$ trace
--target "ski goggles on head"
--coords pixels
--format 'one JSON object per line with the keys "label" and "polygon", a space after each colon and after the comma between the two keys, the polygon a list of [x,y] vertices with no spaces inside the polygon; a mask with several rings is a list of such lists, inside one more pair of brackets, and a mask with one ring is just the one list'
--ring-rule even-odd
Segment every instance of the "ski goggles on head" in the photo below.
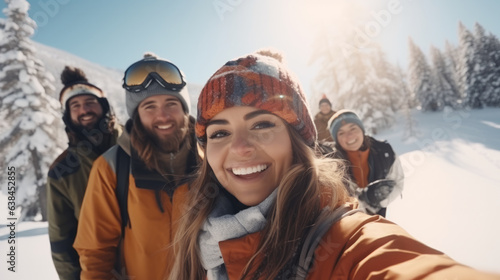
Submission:
{"label": "ski goggles on head", "polygon": [[146,89],[154,79],[159,84],[166,89],[174,91],[180,91],[186,84],[179,68],[170,62],[163,60],[141,60],[131,65],[125,72],[123,80],[123,88],[129,91],[135,92],[139,92]]}

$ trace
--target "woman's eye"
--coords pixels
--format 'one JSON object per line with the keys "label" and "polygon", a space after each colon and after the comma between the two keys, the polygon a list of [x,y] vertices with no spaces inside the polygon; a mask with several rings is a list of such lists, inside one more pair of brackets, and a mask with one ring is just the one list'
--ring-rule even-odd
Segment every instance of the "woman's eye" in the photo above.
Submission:
{"label": "woman's eye", "polygon": [[264,121],[256,123],[253,127],[253,129],[263,129],[268,128],[275,127],[275,124],[271,122],[267,121]]}
{"label": "woman's eye", "polygon": [[229,135],[230,134],[226,131],[220,130],[218,131],[216,131],[210,134],[209,139],[215,139],[224,137]]}

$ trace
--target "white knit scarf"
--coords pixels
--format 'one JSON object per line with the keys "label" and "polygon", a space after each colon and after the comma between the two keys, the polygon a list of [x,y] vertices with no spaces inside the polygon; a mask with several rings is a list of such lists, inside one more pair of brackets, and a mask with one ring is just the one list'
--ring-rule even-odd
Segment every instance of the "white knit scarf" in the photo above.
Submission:
{"label": "white knit scarf", "polygon": [[221,280],[229,279],[224,265],[224,261],[218,243],[222,241],[237,238],[259,231],[265,226],[266,220],[265,215],[276,198],[277,190],[274,190],[273,193],[258,205],[245,209],[235,214],[227,214],[232,212],[233,206],[226,196],[220,195],[216,200],[214,209],[207,218],[201,230],[198,241],[200,245],[201,259],[203,267],[207,270],[207,276],[208,280],[214,279]]}

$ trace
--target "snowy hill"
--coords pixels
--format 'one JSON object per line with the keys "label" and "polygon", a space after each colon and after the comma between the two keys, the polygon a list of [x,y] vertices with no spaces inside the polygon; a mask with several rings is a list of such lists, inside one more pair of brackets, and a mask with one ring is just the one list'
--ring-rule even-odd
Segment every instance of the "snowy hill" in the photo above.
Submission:
{"label": "snowy hill", "polygon": [[[124,69],[115,69],[107,68],[97,64],[93,63],[74,55],[58,49],[35,42],[33,42],[37,52],[37,56],[44,63],[46,70],[50,72],[54,77],[56,82],[54,86],[56,87],[54,97],[58,99],[60,90],[63,88],[59,78],[62,71],[66,65],[77,67],[81,68],[85,72],[90,83],[94,84],[102,89],[106,94],[118,117],[120,123],[124,123],[128,117],[125,108],[125,93],[122,87],[122,81]],[[191,106],[190,110],[192,115],[195,115],[197,98],[202,87],[201,85],[193,84],[187,84],[191,99]],[[130,61],[131,64],[136,61]],[[178,66],[182,69],[182,65]],[[138,56],[137,60],[141,59]]]}
{"label": "snowy hill", "polygon": [[[388,207],[388,218],[400,225],[419,240],[447,254],[458,261],[478,269],[500,273],[499,257],[500,247],[500,220],[498,220],[500,191],[500,109],[485,109],[481,110],[440,113],[429,113],[413,112],[420,134],[419,138],[406,142],[402,138],[404,131],[404,118],[400,115],[395,126],[377,135],[378,139],[387,139],[400,156],[405,172],[405,189],[402,197]],[[17,273],[8,272],[5,260],[0,264],[0,279],[57,279],[50,255],[50,248],[47,233],[47,223],[25,222],[16,227],[17,261]],[[3,224],[0,228],[0,253],[7,254],[9,231]],[[5,209],[6,197],[0,196],[0,209]],[[3,210],[1,211],[0,221],[7,221]]]}

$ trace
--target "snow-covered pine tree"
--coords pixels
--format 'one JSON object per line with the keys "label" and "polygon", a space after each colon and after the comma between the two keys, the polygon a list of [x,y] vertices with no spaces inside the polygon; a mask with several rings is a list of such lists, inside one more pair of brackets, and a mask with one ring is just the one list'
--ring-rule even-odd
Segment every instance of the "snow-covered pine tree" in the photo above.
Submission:
{"label": "snow-covered pine tree", "polygon": [[412,105],[411,95],[408,89],[408,84],[407,84],[405,75],[403,71],[398,64],[396,68],[400,83],[399,84],[402,92],[401,97],[402,101],[401,110],[405,120],[405,130],[403,134],[403,140],[411,141],[411,139],[415,139],[420,136],[418,129],[418,124],[412,114],[412,110],[411,103]]}
{"label": "snow-covered pine tree", "polygon": [[[368,134],[375,134],[383,116],[379,107],[380,104],[378,91],[380,90],[377,84],[375,84],[376,74],[366,49],[362,49],[354,52],[349,56],[349,59],[344,60],[344,70],[339,78],[340,88],[336,100],[345,108],[354,110],[362,120]],[[382,110],[386,110],[389,108],[383,108]]]}
{"label": "snow-covered pine tree", "polygon": [[445,59],[447,63],[452,71],[452,72],[456,72],[457,67],[458,63],[458,51],[457,47],[447,40],[445,42],[445,48],[444,53]]}
{"label": "snow-covered pine tree", "polygon": [[[1,128],[0,135],[0,181],[5,183],[7,167],[14,167],[16,171],[16,198],[21,220],[34,216],[40,209],[38,196],[45,194],[46,175],[50,164],[61,151],[65,141],[60,117],[58,101],[51,97],[50,92],[54,90],[52,84],[55,80],[52,76],[45,73],[42,63],[35,58],[35,50],[30,39],[37,25],[28,15],[29,3],[24,0],[6,0],[7,6],[3,11],[7,17],[3,22],[4,29],[0,44],[0,117],[6,125]],[[1,186],[7,186],[2,182]]]}
{"label": "snow-covered pine tree", "polygon": [[408,82],[411,96],[415,98],[423,111],[438,111],[440,106],[433,90],[433,82],[431,69],[422,51],[413,41],[410,36],[409,41],[409,52],[408,75]]}
{"label": "snow-covered pine tree", "polygon": [[487,48],[489,55],[490,59],[490,63],[492,67],[492,73],[490,77],[489,82],[492,87],[492,90],[488,96],[485,96],[485,101],[487,106],[500,107],[500,40],[493,34],[489,34],[487,37]]}
{"label": "snow-covered pine tree", "polygon": [[430,52],[432,64],[432,72],[433,84],[434,88],[433,90],[436,94],[439,106],[439,110],[442,110],[446,106],[453,108],[457,107],[458,100],[458,96],[453,87],[453,74],[448,72],[448,68],[446,64],[445,58],[439,49],[431,45]]}
{"label": "snow-covered pine tree", "polygon": [[332,109],[337,111],[343,108],[335,98],[335,93],[337,93],[340,86],[337,73],[335,70],[344,58],[344,56],[340,53],[340,49],[330,43],[328,32],[323,28],[318,34],[314,43],[315,47],[309,62],[311,64],[318,62],[320,71],[318,71],[315,77],[310,89],[313,94],[310,98],[313,111],[318,109],[316,106],[318,103],[324,93],[332,103]]}
{"label": "snow-covered pine tree", "polygon": [[463,106],[474,108],[480,108],[483,106],[477,91],[473,91],[472,85],[475,80],[480,78],[476,76],[476,72],[474,69],[476,65],[475,56],[474,37],[470,31],[464,26],[462,22],[459,22],[458,34],[459,40],[458,53],[459,51],[457,70],[459,86],[462,98],[463,98]]}
{"label": "snow-covered pine tree", "polygon": [[[361,49],[351,45],[346,52],[346,45],[330,44],[334,40],[329,40],[326,32],[320,43],[316,45],[315,53],[312,61],[320,61],[320,70],[315,79],[313,92],[326,94],[332,102],[332,106],[334,110],[346,108],[356,111],[363,121],[366,131],[370,134],[375,134],[377,130],[391,125],[394,121],[392,101],[399,92],[398,87],[393,79],[393,74],[388,74],[395,68],[386,59],[381,49],[373,42],[366,44]],[[352,33],[350,38],[346,38],[345,42],[355,41],[356,34]],[[318,98],[313,98],[311,104],[317,104]]]}
{"label": "snow-covered pine tree", "polygon": [[474,48],[477,59],[476,62],[479,64],[473,69],[477,72],[477,76],[481,78],[482,83],[479,85],[484,89],[479,93],[481,102],[484,106],[499,106],[500,88],[500,44],[497,37],[491,33],[487,34],[482,26],[476,22],[474,28],[474,33],[475,43]]}
{"label": "snow-covered pine tree", "polygon": [[474,57],[473,77],[470,82],[468,103],[473,108],[482,108],[486,105],[485,96],[489,96],[493,89],[489,83],[490,77],[493,73],[487,48],[487,39],[484,28],[480,24],[476,22],[474,26],[474,30],[473,59]]}
{"label": "snow-covered pine tree", "polygon": [[380,105],[386,108],[391,108],[391,110],[384,110],[387,115],[387,119],[394,119],[394,113],[400,109],[404,101],[401,97],[404,93],[400,85],[402,81],[397,68],[398,67],[389,62],[386,55],[383,51],[379,44],[374,46],[375,50],[371,57],[373,66],[376,72],[377,80],[380,89],[379,94],[387,98],[380,100],[387,102]]}
{"label": "snow-covered pine tree", "polygon": [[445,106],[452,106],[453,109],[460,109],[462,106],[462,98],[458,82],[457,65],[458,67],[458,49],[447,40],[446,39],[445,45],[445,49],[443,54],[445,63],[444,76],[449,84],[453,93],[454,100],[450,100],[450,105],[445,99]]}

